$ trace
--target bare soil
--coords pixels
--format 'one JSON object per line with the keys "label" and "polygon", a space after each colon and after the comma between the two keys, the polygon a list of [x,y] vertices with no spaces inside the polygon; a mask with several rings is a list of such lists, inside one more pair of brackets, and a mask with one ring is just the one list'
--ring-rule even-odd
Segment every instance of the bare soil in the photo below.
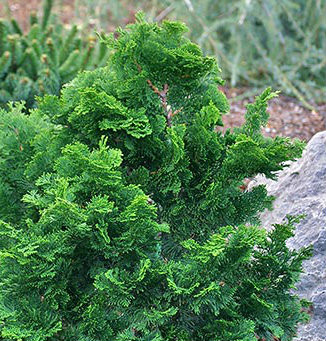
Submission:
{"label": "bare soil", "polygon": [[[318,132],[326,129],[325,119],[326,117],[326,104],[315,105],[316,110],[313,111],[306,108],[295,98],[285,96],[281,94],[269,102],[268,110],[270,117],[268,124],[263,131],[264,135],[272,137],[279,136],[298,138],[302,140],[308,141]],[[254,97],[250,97],[249,99],[233,100],[249,89],[241,89],[223,88],[222,90],[231,101],[230,113],[224,116],[223,121],[226,129],[238,126],[244,123],[244,117],[246,110],[246,105],[250,102],[254,102]]]}
{"label": "bare soil", "polygon": [[[42,11],[42,0],[0,0],[0,17],[6,17],[11,16],[16,19],[25,31],[29,26],[29,20],[31,12],[37,12],[39,15]],[[55,8],[56,13],[60,14],[60,16],[64,22],[64,23],[68,23],[74,14],[74,4],[75,0],[57,0]]]}

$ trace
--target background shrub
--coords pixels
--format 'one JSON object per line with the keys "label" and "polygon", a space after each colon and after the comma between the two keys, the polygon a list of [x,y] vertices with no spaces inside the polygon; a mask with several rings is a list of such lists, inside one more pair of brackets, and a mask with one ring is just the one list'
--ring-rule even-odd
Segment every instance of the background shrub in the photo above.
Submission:
{"label": "background shrub", "polygon": [[35,96],[42,96],[46,94],[58,94],[63,84],[70,80],[80,71],[104,65],[107,60],[107,50],[104,45],[98,43],[95,37],[80,32],[76,25],[67,30],[57,17],[51,14],[53,0],[43,0],[43,14],[40,19],[32,12],[30,19],[30,29],[25,34],[15,20],[0,20],[0,105],[5,106],[8,101],[16,101],[25,100],[27,109],[35,106]]}
{"label": "background shrub", "polygon": [[[193,2],[192,7],[185,1],[178,1],[175,15],[189,23],[192,28],[192,38],[206,51],[217,55],[224,74],[229,78],[232,86],[239,84],[246,84],[257,88],[268,84],[281,88],[283,92],[298,97],[304,105],[309,106],[308,102],[320,102],[324,101],[326,70],[325,48],[326,44],[326,24],[324,18],[326,14],[326,1],[307,1],[303,0],[295,1],[277,1],[273,0],[263,1],[238,0],[226,1]],[[187,16],[181,15],[187,12]]]}
{"label": "background shrub", "polygon": [[110,21],[120,25],[124,24],[121,18],[127,18],[134,13],[135,9],[143,9],[151,19],[159,21],[166,17],[184,21],[190,28],[189,35],[193,41],[197,42],[206,53],[217,55],[222,71],[223,77],[229,80],[231,86],[249,86],[251,94],[270,85],[281,89],[285,93],[297,97],[306,107],[311,108],[311,102],[324,102],[326,71],[325,49],[326,43],[326,24],[324,18],[326,14],[326,0],[301,0],[297,1],[287,0],[282,1],[270,0],[261,1],[243,0],[224,0],[220,1],[208,0],[201,1],[181,0],[172,1],[168,0],[159,1],[105,1],[80,0],[79,5],[87,8],[86,12],[96,21],[99,27],[108,27],[107,19],[109,14]]}

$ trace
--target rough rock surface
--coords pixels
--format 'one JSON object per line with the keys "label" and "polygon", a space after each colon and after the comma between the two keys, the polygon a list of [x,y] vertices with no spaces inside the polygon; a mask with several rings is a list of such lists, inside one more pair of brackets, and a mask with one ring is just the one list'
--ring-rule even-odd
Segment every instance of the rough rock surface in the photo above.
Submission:
{"label": "rough rock surface", "polygon": [[299,295],[308,299],[313,302],[312,318],[309,324],[300,326],[295,341],[326,341],[326,131],[317,134],[311,139],[306,148],[301,159],[291,165],[280,173],[277,182],[258,177],[249,184],[249,191],[252,186],[264,183],[270,195],[275,195],[274,210],[263,212],[261,218],[264,225],[268,228],[272,224],[281,222],[287,214],[295,215],[304,213],[306,217],[297,227],[295,236],[289,240],[288,246],[292,248],[298,248],[312,244],[314,249],[312,258],[304,263],[305,272],[297,286]]}

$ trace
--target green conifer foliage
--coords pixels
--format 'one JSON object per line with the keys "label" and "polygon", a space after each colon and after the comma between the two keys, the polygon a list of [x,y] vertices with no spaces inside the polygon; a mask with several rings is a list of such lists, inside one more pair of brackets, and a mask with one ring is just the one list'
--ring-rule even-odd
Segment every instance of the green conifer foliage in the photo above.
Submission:
{"label": "green conifer foliage", "polygon": [[47,131],[50,126],[42,117],[35,112],[31,113],[31,118],[21,114],[25,109],[24,105],[20,103],[12,103],[8,105],[9,109],[7,113],[4,109],[0,109],[0,213],[1,219],[12,222],[17,222],[24,211],[24,205],[21,201],[22,195],[33,188],[34,186],[30,181],[29,183],[24,175],[26,165],[34,155],[34,149],[33,142],[37,134],[41,136]]}
{"label": "green conifer foliage", "polygon": [[[257,225],[257,212],[269,206],[271,201],[263,186],[247,192],[242,186],[244,179],[260,173],[275,179],[275,172],[284,167],[284,162],[299,157],[303,147],[302,143],[284,138],[269,139],[262,136],[259,129],[267,122],[267,101],[275,95],[269,88],[248,107],[245,126],[223,133],[215,129],[228,109],[227,100],[217,87],[222,82],[215,59],[203,56],[198,47],[184,38],[185,27],[182,23],[166,22],[161,26],[145,22],[140,14],[137,22],[118,32],[118,37],[102,37],[113,51],[107,67],[80,74],[63,89],[60,97],[49,95],[40,100],[39,108],[25,117],[20,106],[11,107],[11,113],[0,112],[1,121],[7,127],[4,134],[0,135],[2,174],[12,165],[10,150],[20,153],[16,130],[26,125],[25,151],[13,166],[17,177],[2,177],[1,187],[7,187],[7,192],[0,192],[0,201],[5,202],[5,195],[15,194],[15,204],[21,210],[16,220],[9,203],[1,210],[0,233],[0,334],[3,341],[55,341],[60,340],[97,341],[101,340],[124,341],[257,341],[292,340],[298,323],[306,318],[302,308],[306,303],[291,292],[302,271],[302,261],[310,256],[309,248],[291,252],[286,246],[286,240],[293,235],[293,226],[299,219],[289,217],[287,223],[277,225],[268,233]],[[23,179],[25,187],[17,185]]]}
{"label": "green conifer foliage", "polygon": [[30,21],[31,25],[29,32],[24,33],[15,20],[0,20],[0,106],[5,106],[8,101],[26,101],[27,108],[35,107],[35,96],[42,96],[46,94],[58,94],[63,84],[72,79],[80,71],[97,67],[105,64],[107,60],[107,50],[104,44],[97,44],[95,37],[81,35],[75,25],[70,29],[66,29],[63,24],[51,14],[53,0],[44,0],[42,20],[39,20],[32,12]]}

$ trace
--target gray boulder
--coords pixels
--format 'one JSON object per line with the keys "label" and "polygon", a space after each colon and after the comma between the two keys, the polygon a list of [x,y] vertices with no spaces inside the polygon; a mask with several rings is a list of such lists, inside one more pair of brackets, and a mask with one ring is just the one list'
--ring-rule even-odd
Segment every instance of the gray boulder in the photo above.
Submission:
{"label": "gray boulder", "polygon": [[306,148],[301,159],[293,163],[279,174],[278,180],[274,181],[261,177],[257,177],[249,184],[248,189],[259,184],[265,184],[269,194],[276,197],[273,211],[265,211],[261,216],[262,224],[270,229],[271,224],[282,222],[287,214],[294,215],[305,214],[306,218],[297,226],[295,236],[288,241],[289,248],[298,248],[312,244],[314,249],[312,258],[304,263],[305,272],[297,286],[299,295],[313,302],[312,318],[310,323],[299,327],[298,334],[296,341],[326,341],[326,335],[326,131],[317,134],[311,139]]}

